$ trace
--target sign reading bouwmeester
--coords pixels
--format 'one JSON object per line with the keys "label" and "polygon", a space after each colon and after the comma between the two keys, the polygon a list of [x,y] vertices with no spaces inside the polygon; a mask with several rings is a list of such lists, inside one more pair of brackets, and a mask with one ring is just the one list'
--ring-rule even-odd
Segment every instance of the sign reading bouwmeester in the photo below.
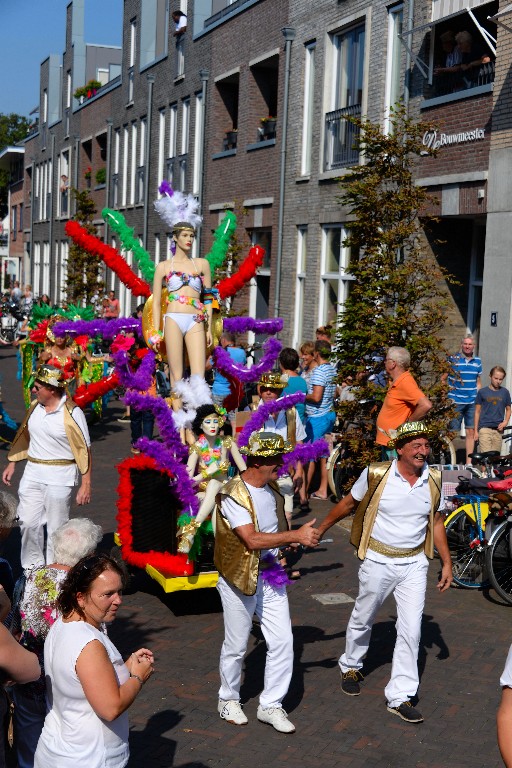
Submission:
{"label": "sign reading bouwmeester", "polygon": [[445,146],[470,142],[478,141],[485,138],[485,129],[481,128],[477,128],[467,131],[450,134],[440,133],[434,130],[424,132],[422,144],[431,149],[438,149]]}

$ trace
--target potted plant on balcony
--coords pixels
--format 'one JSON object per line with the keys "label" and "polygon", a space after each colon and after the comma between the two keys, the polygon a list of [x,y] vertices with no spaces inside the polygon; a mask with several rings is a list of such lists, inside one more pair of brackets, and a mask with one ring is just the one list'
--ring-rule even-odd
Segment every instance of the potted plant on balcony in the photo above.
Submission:
{"label": "potted plant on balcony", "polygon": [[85,169],[84,174],[84,178],[86,182],[86,187],[90,189],[91,183],[91,178],[92,170],[91,166],[89,166]]}
{"label": "potted plant on balcony", "polygon": [[99,185],[104,185],[106,182],[106,169],[107,168],[103,167],[98,169],[95,175],[96,184]]}
{"label": "potted plant on balcony", "polygon": [[276,131],[276,127],[277,117],[273,116],[262,117],[261,120],[262,134],[266,137],[270,136],[274,136]]}
{"label": "potted plant on balcony", "polygon": [[98,89],[102,87],[100,81],[92,79],[87,84],[76,89],[74,93],[74,98],[78,100],[82,103],[86,99],[91,98],[96,95]]}

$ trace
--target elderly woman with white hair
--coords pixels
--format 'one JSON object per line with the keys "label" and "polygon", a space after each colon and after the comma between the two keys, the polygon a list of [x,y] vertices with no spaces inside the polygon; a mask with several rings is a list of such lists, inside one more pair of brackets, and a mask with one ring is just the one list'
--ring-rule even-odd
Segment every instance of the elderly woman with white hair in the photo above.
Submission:
{"label": "elderly woman with white hair", "polygon": [[15,737],[19,768],[32,768],[37,744],[43,727],[47,709],[46,688],[43,653],[46,636],[58,616],[56,601],[68,571],[82,558],[94,552],[103,535],[101,527],[86,518],[77,518],[67,521],[54,532],[52,538],[55,562],[26,572],[16,584],[14,597],[15,613],[12,630],[19,638],[21,645],[37,654],[41,667],[41,677],[34,683],[14,687],[15,711]]}

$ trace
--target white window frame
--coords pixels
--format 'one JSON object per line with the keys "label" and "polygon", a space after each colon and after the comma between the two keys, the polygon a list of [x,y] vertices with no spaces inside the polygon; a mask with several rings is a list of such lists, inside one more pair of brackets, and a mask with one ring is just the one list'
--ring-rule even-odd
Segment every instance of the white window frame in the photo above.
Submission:
{"label": "white window frame", "polygon": [[157,190],[161,182],[164,178],[165,145],[166,131],[166,109],[159,109],[159,127],[158,150],[158,160],[156,184]]}
{"label": "white window frame", "polygon": [[136,178],[137,156],[137,136],[138,130],[137,121],[132,121],[131,126],[130,163],[130,176],[129,199],[129,204],[133,205],[135,201],[135,188]]}
{"label": "white window frame", "polygon": [[155,237],[154,255],[154,259],[156,266],[160,261],[161,247],[161,243],[160,234],[156,233],[154,237]]}
{"label": "white window frame", "polygon": [[69,241],[66,240],[61,241],[60,254],[60,278],[58,282],[57,289],[58,295],[57,300],[59,304],[65,299],[66,295],[67,268],[69,253]]}
{"label": "white window frame", "polygon": [[297,227],[297,243],[296,266],[295,289],[295,306],[293,324],[293,335],[292,346],[296,349],[303,340],[304,303],[305,301],[305,284],[307,273],[307,252],[308,228],[305,224]]}
{"label": "white window frame", "polygon": [[203,103],[202,92],[195,94],[195,120],[194,143],[192,181],[192,193],[199,196],[201,181],[201,172],[203,149]]}
{"label": "white window frame", "polygon": [[128,167],[129,145],[129,140],[130,134],[128,125],[123,125],[123,145],[122,149],[123,153],[122,160],[122,183],[121,206],[124,207],[127,205],[128,181]]}
{"label": "white window frame", "polygon": [[305,45],[304,94],[301,163],[300,172],[301,176],[310,176],[311,170],[312,136],[314,120],[315,71],[315,61],[316,41]]}
{"label": "white window frame", "polygon": [[45,294],[49,295],[50,291],[50,243],[47,241],[43,241],[43,257],[42,288],[41,295]]}
{"label": "white window frame", "polygon": [[169,117],[169,149],[168,158],[174,158],[177,154],[177,143],[178,121],[178,103],[170,104]]}
{"label": "white window frame", "polygon": [[38,294],[39,290],[40,279],[41,257],[41,242],[35,242],[33,252],[33,277],[32,282],[34,295]]}
{"label": "white window frame", "polygon": [[[342,310],[347,297],[349,284],[355,278],[347,272],[350,262],[351,250],[342,244],[348,233],[346,227],[342,224],[322,225],[321,268],[319,299],[318,306],[319,310],[317,319],[318,325],[324,325],[328,323],[335,323],[338,316]],[[329,232],[340,229],[340,243],[339,270],[335,272],[327,270],[327,251]],[[335,279],[338,283],[336,309],[334,318],[328,316],[328,307],[327,296],[330,284]]]}
{"label": "white window frame", "polygon": [[181,138],[181,155],[187,154],[189,150],[189,142],[190,120],[190,98],[186,98],[182,100],[182,115]]}
{"label": "white window frame", "polygon": [[[402,45],[398,36],[402,31],[404,5],[401,3],[388,9],[388,31],[386,65],[385,98],[384,131],[387,135],[390,131],[390,110],[399,98],[400,94],[395,99],[392,94],[397,76],[399,84],[401,79],[401,70],[400,63],[402,55]],[[398,58],[398,68],[395,66]],[[401,19],[401,27],[399,19]]]}

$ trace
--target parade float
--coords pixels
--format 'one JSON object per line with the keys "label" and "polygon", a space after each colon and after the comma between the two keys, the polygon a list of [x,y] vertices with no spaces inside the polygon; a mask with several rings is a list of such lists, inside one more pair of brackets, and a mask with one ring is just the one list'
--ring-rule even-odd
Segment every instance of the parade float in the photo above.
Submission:
{"label": "parade float", "polygon": [[[185,357],[184,331],[179,350],[169,347],[177,338],[164,327],[166,310],[192,307],[184,321],[202,323],[201,345],[213,354],[215,367],[233,383],[252,384],[275,367],[282,345],[277,337],[284,325],[280,318],[225,317],[225,303],[249,282],[263,262],[265,250],[254,245],[233,274],[217,281],[215,276],[228,258],[230,243],[236,228],[236,216],[228,210],[214,234],[212,250],[201,261],[201,287],[191,258],[189,274],[172,269],[163,281],[172,288],[157,290],[158,312],[153,305],[152,285],[161,283],[155,265],[119,212],[104,208],[102,215],[119,238],[120,251],[87,232],[77,221],[69,221],[65,229],[70,238],[111,269],[134,295],[146,300],[142,318],[94,319],[75,308],[51,322],[51,335],[87,346],[87,340],[100,339],[112,342],[113,369],[105,376],[94,370],[88,381],[82,376],[72,398],[83,408],[97,402],[116,386],[124,388],[124,403],[134,411],[148,411],[154,416],[159,438],[140,437],[134,445],[136,454],[123,460],[117,467],[119,473],[116,540],[124,561],[131,568],[142,568],[168,592],[215,586],[218,577],[213,565],[214,532],[211,521],[215,494],[228,477],[245,467],[238,449],[246,445],[252,432],[261,429],[269,414],[265,404],[253,412],[234,442],[220,434],[226,412],[213,405],[203,374],[173,381],[173,367],[179,369],[176,355]],[[179,245],[186,239],[181,237],[182,230],[191,230],[200,220],[195,211],[193,198],[174,191],[166,182],[160,187],[161,197],[155,205]],[[235,363],[220,345],[210,344],[214,335],[218,343],[221,330],[242,334],[250,331],[266,338],[259,361],[251,366]],[[24,383],[27,387],[36,354],[30,345],[47,343],[48,318],[39,319],[22,354]],[[298,461],[308,462],[329,454],[327,443],[322,440],[312,444],[298,444],[287,456],[283,472]],[[166,399],[154,391],[155,372],[162,361],[170,363],[172,394]],[[273,404],[273,412],[286,409],[304,400],[304,393],[284,396]],[[134,366],[127,337],[146,340],[147,348]],[[233,386],[228,409],[237,410],[240,387]],[[141,276],[136,275],[122,254],[129,251]],[[194,358],[194,351],[187,347],[189,364]],[[179,291],[191,285],[193,290]],[[194,299],[194,290],[202,295]]]}

